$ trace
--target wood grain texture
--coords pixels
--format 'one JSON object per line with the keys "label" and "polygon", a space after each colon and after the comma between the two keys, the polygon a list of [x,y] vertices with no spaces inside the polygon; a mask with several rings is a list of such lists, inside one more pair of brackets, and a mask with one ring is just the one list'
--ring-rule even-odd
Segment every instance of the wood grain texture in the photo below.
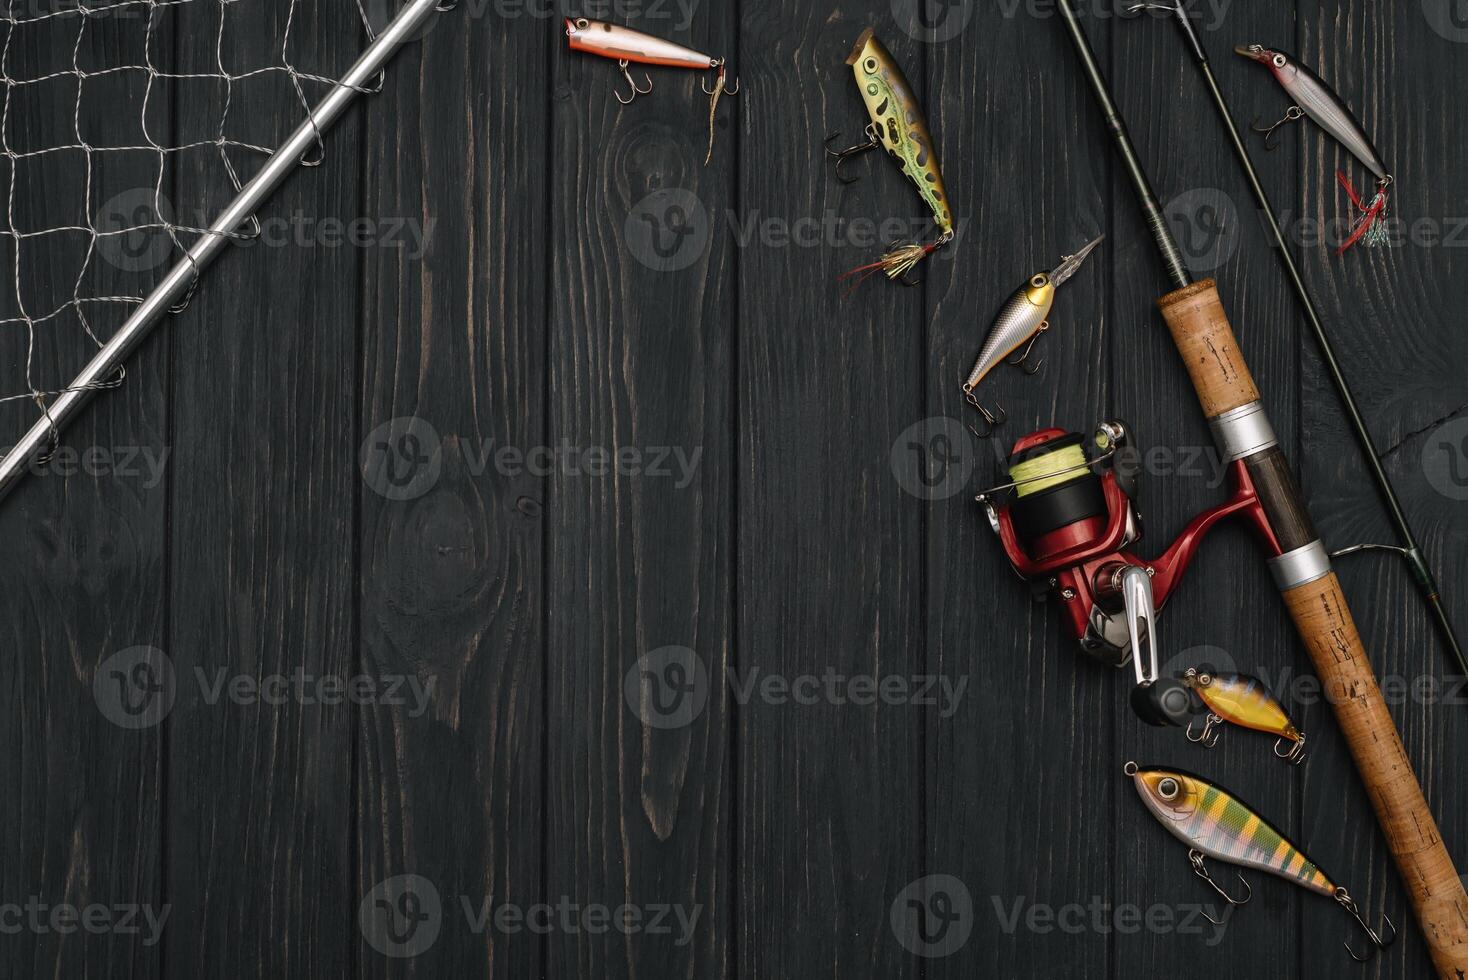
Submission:
{"label": "wood grain texture", "polygon": [[[844,244],[812,251],[766,244],[740,252],[738,368],[738,667],[779,675],[908,675],[923,670],[922,505],[895,480],[889,456],[897,437],[924,414],[923,294],[874,281],[844,299],[838,273],[872,260],[886,241],[858,245]],[[806,707],[753,702],[739,709],[736,972],[742,976],[904,977],[917,974],[917,960],[894,941],[888,912],[903,889],[922,876],[922,710],[912,705],[838,705],[822,700]],[[915,189],[888,159],[872,154],[865,179],[848,187],[837,182],[821,156],[820,137],[838,130],[854,139],[869,121],[844,58],[880,5],[832,11],[766,0],[744,0],[741,40],[745,80],[764,94],[759,111],[746,113],[741,172],[744,208],[790,222],[833,214],[837,220],[900,218],[911,229],[927,219]],[[920,46],[889,29],[884,40],[915,86],[926,76]]]}
{"label": "wood grain texture", "polygon": [[[712,75],[677,69],[650,69],[655,92],[624,107],[612,95],[621,86],[615,62],[565,50],[559,37],[553,59],[549,346],[550,441],[575,448],[581,461],[557,467],[549,482],[547,596],[555,598],[547,634],[547,809],[545,814],[547,895],[582,906],[637,907],[650,919],[663,907],[665,921],[630,934],[613,928],[602,935],[558,930],[546,940],[550,975],[713,978],[728,975],[730,952],[731,740],[734,594],[733,470],[735,276],[740,257],[729,230],[736,205],[741,119],[766,85],[736,56],[732,11],[702,8],[682,23],[668,5],[642,25],[661,36],[729,60],[748,94],[720,101],[713,158],[706,167],[709,100],[699,89]],[[700,666],[683,692],[669,655]]]}
{"label": "wood grain texture", "polygon": [[[164,905],[163,865],[161,704],[131,685],[129,649],[166,646],[168,561],[166,552],[167,484],[140,465],[141,454],[167,461],[170,374],[165,345],[151,344],[128,364],[128,380],[72,427],[51,463],[36,467],[7,502],[0,546],[0,642],[8,652],[3,680],[0,816],[8,830],[0,847],[0,892],[7,907],[0,943],[0,973],[9,976],[157,977],[164,950],[150,930],[131,933],[53,929],[48,913],[58,906]],[[4,162],[3,178],[10,191],[7,222],[23,233],[75,222],[105,224],[113,198],[138,188],[152,189],[159,168],[156,156],[94,154],[91,211],[86,207],[87,159],[80,150]],[[98,135],[95,146],[127,145],[140,126],[146,79],[139,73],[102,85],[65,78],[12,90],[5,117],[6,143],[18,153],[74,141],[75,129]],[[73,295],[123,295],[145,290],[157,274],[113,248],[94,254],[81,281],[85,245],[75,233],[6,242],[3,260],[8,275],[21,279],[24,309],[39,316]],[[80,32],[75,17],[6,29],[5,71],[13,79],[33,79],[64,69],[114,63],[142,51],[142,26],[93,22]],[[33,369],[39,387],[62,386],[95,350],[76,315],[66,314],[37,328]],[[4,395],[23,391],[26,331],[8,324],[0,333]],[[35,404],[26,399],[0,405],[1,443],[10,445],[36,417]],[[98,334],[108,337],[126,314],[121,308],[91,306],[86,310]],[[166,101],[151,118],[158,140],[168,140],[171,127]],[[138,709],[137,716],[107,714],[103,702]],[[42,928],[36,931],[29,913],[11,910],[39,904]],[[82,464],[97,451],[107,463],[89,474]],[[2,316],[20,313],[7,289]],[[119,728],[118,718],[139,721],[138,728]],[[164,31],[157,43],[166,50],[172,36]]]}
{"label": "wood grain texture", "polygon": [[[416,221],[427,247],[231,249],[194,300],[68,435],[67,444],[169,448],[164,482],[33,476],[0,508],[0,635],[14,648],[6,695],[1,899],[174,903],[163,944],[118,935],[0,934],[5,976],[520,977],[1305,977],[1354,971],[1338,941],[1361,939],[1339,908],[1280,881],[1249,875],[1255,898],[1217,931],[1193,913],[1218,901],[1135,799],[1120,770],[1126,759],[1191,768],[1237,792],[1353,892],[1369,922],[1388,911],[1403,936],[1360,975],[1420,978],[1432,965],[1350,757],[1253,539],[1242,526],[1216,531],[1160,620],[1164,670],[1209,663],[1262,676],[1310,736],[1303,770],[1279,764],[1260,735],[1231,729],[1211,752],[1139,724],[1125,706],[1131,675],[1091,664],[1007,568],[972,494],[995,480],[1006,444],[1035,428],[1125,418],[1140,448],[1147,555],[1227,491],[1197,397],[1154,304],[1169,287],[1049,5],[864,1],[821,6],[742,0],[726,5],[655,5],[613,20],[729,57],[744,94],[720,103],[712,165],[703,167],[708,105],[695,74],[652,68],[655,93],[623,108],[616,64],[566,50],[560,21],[515,4],[468,3],[436,19],[329,141],[325,168],[296,175],[264,214]],[[1282,113],[1279,87],[1228,49],[1251,40],[1295,50],[1342,91],[1398,174],[1394,212],[1439,223],[1439,241],[1335,258],[1307,237],[1309,222],[1348,217],[1332,171],[1360,171],[1314,127],[1295,127],[1276,154],[1254,153],[1455,616],[1467,622],[1463,434],[1462,254],[1446,239],[1461,205],[1465,137],[1451,98],[1468,80],[1463,43],[1434,4],[1196,4],[1196,21],[1241,123]],[[1085,23],[1195,275],[1212,278],[1327,546],[1387,538],[1387,526],[1211,107],[1172,25],[1089,9]],[[1405,570],[1389,558],[1342,560],[1339,580],[1450,851],[1468,854],[1468,790],[1453,776],[1468,720],[1455,686],[1430,686],[1445,662]],[[909,182],[880,154],[850,163],[860,183],[838,184],[819,148],[830,131],[853,143],[868,119],[842,58],[868,25],[893,50],[926,110],[961,233],[913,291],[873,281],[846,298],[836,275],[875,258],[891,237],[928,237],[932,224]],[[1058,297],[1037,377],[1001,370],[980,390],[1011,416],[998,445],[969,438],[959,384],[998,306],[1022,280],[1103,231],[1107,239]],[[432,682],[428,708],[208,705],[193,668],[257,675],[300,669]],[[162,727],[123,733],[99,714],[90,684],[109,655],[137,643],[165,648],[186,688]],[[964,682],[957,707],[768,700],[737,685],[827,673]],[[954,876],[970,893],[969,938],[949,955],[924,960],[891,923],[915,881]],[[540,904],[697,910],[690,937],[554,928],[496,927],[495,910]],[[413,955],[384,955],[363,932],[380,884],[404,874],[430,882],[442,905],[433,942]],[[299,11],[297,59],[334,71],[361,45],[351,2]],[[694,651],[708,679],[691,723],[662,728],[643,717],[679,678],[641,659],[671,646]],[[285,5],[231,4],[239,62],[274,59]],[[278,138],[295,104],[289,90],[239,90],[233,110],[263,138]],[[65,197],[75,176],[61,166],[18,182],[19,209]],[[183,128],[206,126],[222,95],[163,86]],[[8,70],[56,61],[55,36],[14,42]],[[212,42],[167,43],[174,66],[213,67]],[[8,133],[70,123],[67,94]],[[47,356],[55,367],[85,351],[74,330]],[[17,336],[0,331],[0,367],[16,378]],[[208,148],[189,172],[220,187]],[[147,167],[105,178],[152,184]],[[876,235],[851,222],[899,219]]]}
{"label": "wood grain texture", "polygon": [[[404,249],[372,251],[364,272],[362,335],[364,370],[358,433],[365,457],[388,462],[399,481],[370,478],[356,488],[361,507],[359,628],[363,671],[411,676],[435,687],[424,714],[376,704],[361,713],[356,801],[357,901],[399,875],[419,875],[442,903],[436,933],[403,932],[426,943],[417,956],[388,955],[359,942],[357,975],[520,978],[544,973],[541,936],[493,929],[482,917],[502,906],[530,907],[542,899],[544,672],[543,516],[548,483],[531,469],[498,464],[502,450],[545,445],[545,167],[544,101],[549,75],[536,21],[500,22],[484,7],[434,21],[426,35],[399,55],[394,83],[374,107],[367,134],[366,215],[400,215],[432,233],[422,258]],[[420,428],[401,432],[388,428],[394,419],[411,419]]]}
{"label": "wood grain texture", "polygon": [[[167,893],[173,906],[164,964],[166,976],[346,976],[351,972],[354,938],[337,927],[352,906],[351,789],[354,726],[352,705],[317,701],[312,679],[291,694],[271,678],[348,678],[355,674],[353,598],[355,448],[347,438],[355,414],[358,248],[328,246],[315,236],[280,242],[280,225],[224,255],[168,335],[175,375],[168,652],[178,677],[178,702],[167,722]],[[265,39],[282,37],[292,13],[290,58],[304,69],[330,77],[345,70],[361,44],[361,29],[351,4],[295,8],[181,7],[176,28],[190,38],[222,36],[231,63],[268,64],[280,59]],[[228,133],[270,146],[293,131],[303,111],[284,75],[267,73],[223,86],[209,81],[177,82],[180,132],[205,134],[228,111]],[[350,221],[359,209],[360,120],[350,115],[331,133],[321,171],[298,172],[257,216],[270,223],[300,212],[315,219]],[[180,182],[211,189],[206,213],[213,213],[232,196],[224,163],[206,146],[180,159]],[[217,66],[213,46],[188,44],[178,54],[185,70],[205,72]],[[259,156],[231,150],[245,180],[262,164]],[[278,297],[263,310],[243,297]]]}
{"label": "wood grain texture", "polygon": [[[972,474],[951,497],[925,505],[927,671],[968,684],[957,711],[947,717],[931,707],[925,714],[925,873],[953,875],[966,883],[975,906],[973,935],[958,953],[926,963],[927,977],[1023,976],[1043,961],[1054,974],[1075,978],[1110,976],[1111,936],[1091,926],[1065,930],[1029,925],[1035,910],[1118,901],[1111,888],[1111,862],[1087,844],[1096,814],[1111,811],[1117,787],[1114,738],[1109,726],[1125,679],[1084,657],[1060,628],[1055,606],[1031,603],[1029,589],[1012,575],[973,493],[1004,480],[1000,459],[1017,436],[1053,425],[1085,433],[1112,408],[1108,403],[1110,314],[1106,287],[1121,244],[1107,226],[1109,156],[1055,137],[1091,112],[1091,96],[1068,71],[1045,76],[1026,70],[1038,58],[1068,69],[1071,51],[1058,23],[979,3],[959,37],[929,46],[929,85],[944,170],[964,234],[956,248],[929,271],[926,310],[925,413],[954,420],[966,443],[958,467]],[[1108,236],[1076,277],[1060,289],[1047,333],[1034,351],[1044,367],[1033,379],[1009,367],[996,372],[977,392],[986,404],[1001,404],[1011,419],[994,440],[969,440],[961,424],[981,421],[959,390],[999,308],[1020,285],[1103,232]],[[1057,757],[1070,760],[1073,800],[1057,809],[1047,780],[1012,775],[1044,772]],[[1110,39],[1103,33],[1092,42],[1107,52]],[[923,447],[941,461],[941,443]]]}

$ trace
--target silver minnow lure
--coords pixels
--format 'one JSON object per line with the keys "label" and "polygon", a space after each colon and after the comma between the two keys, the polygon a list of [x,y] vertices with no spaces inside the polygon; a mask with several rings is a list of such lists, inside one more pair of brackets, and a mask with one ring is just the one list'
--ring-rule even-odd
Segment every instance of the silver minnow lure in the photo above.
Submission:
{"label": "silver minnow lure", "polygon": [[995,368],[1028,342],[1025,353],[1010,363],[1023,366],[1039,336],[1050,327],[1048,318],[1052,308],[1057,289],[1070,279],[1103,239],[1104,235],[1090,242],[1074,255],[1066,256],[1052,271],[1035,274],[1009,298],[998,314],[978,357],[962,388],[969,403],[982,414],[991,427],[998,425],[1004,418],[1002,409],[993,414],[981,405],[973,391]]}
{"label": "silver minnow lure", "polygon": [[[1373,143],[1351,111],[1327,84],[1310,69],[1287,54],[1255,44],[1235,47],[1236,54],[1265,65],[1294,101],[1296,108],[1326,130],[1381,180],[1390,180],[1391,176]],[[1299,115],[1287,116],[1280,123],[1298,120]]]}
{"label": "silver minnow lure", "polygon": [[1236,46],[1235,53],[1265,66],[1294,102],[1282,119],[1268,127],[1254,126],[1255,131],[1265,134],[1266,148],[1273,149],[1272,139],[1274,132],[1282,126],[1308,116],[1339,142],[1377,177],[1377,195],[1364,203],[1342,174],[1339,179],[1362,215],[1349,239],[1339,248],[1341,253],[1363,237],[1369,246],[1385,243],[1385,234],[1376,223],[1386,209],[1386,193],[1394,179],[1372,141],[1349,108],[1317,74],[1290,55],[1258,44]]}

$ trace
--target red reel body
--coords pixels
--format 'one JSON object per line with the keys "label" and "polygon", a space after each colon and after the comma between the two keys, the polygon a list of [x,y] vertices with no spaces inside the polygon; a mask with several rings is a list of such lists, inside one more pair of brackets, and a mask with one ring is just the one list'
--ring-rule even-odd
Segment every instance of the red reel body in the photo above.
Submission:
{"label": "red reel body", "polygon": [[1017,440],[1008,459],[1013,482],[997,489],[1010,492],[1001,504],[993,490],[979,496],[1012,567],[1021,578],[1046,587],[1063,608],[1072,633],[1087,653],[1120,667],[1129,661],[1138,631],[1136,610],[1128,611],[1121,584],[1129,567],[1139,569],[1147,575],[1153,611],[1163,608],[1207,533],[1220,521],[1238,515],[1252,522],[1276,555],[1280,553],[1249,474],[1241,462],[1232,462],[1228,470],[1232,494],[1227,502],[1198,514],[1159,558],[1145,559],[1130,549],[1142,538],[1142,519],[1136,504],[1136,474],[1117,464],[1127,457],[1128,430],[1121,422],[1103,422],[1089,442],[1081,436],[1052,427]]}

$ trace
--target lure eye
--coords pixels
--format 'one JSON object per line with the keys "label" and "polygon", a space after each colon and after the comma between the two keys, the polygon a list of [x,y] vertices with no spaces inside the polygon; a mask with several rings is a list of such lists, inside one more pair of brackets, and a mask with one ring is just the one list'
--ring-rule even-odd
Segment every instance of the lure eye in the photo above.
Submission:
{"label": "lure eye", "polygon": [[1281,54],[1276,54],[1273,59],[1274,66],[1278,68],[1284,68],[1287,63],[1287,58]]}
{"label": "lure eye", "polygon": [[869,73],[876,73],[878,66],[877,59],[869,57],[865,63],[865,70]]}
{"label": "lure eye", "polygon": [[1177,780],[1171,777],[1165,777],[1157,783],[1158,795],[1164,800],[1171,801],[1177,798],[1180,788]]}
{"label": "lure eye", "polygon": [[1205,687],[1210,686],[1213,682],[1213,678],[1210,674],[1204,673],[1199,675],[1197,679],[1199,685]]}
{"label": "lure eye", "polygon": [[1048,279],[1043,273],[1035,276],[1031,279],[1030,283],[1033,288],[1042,288],[1048,284]]}
{"label": "lure eye", "polygon": [[575,27],[579,30],[586,30],[590,25],[590,21],[585,18],[578,18],[575,22]]}

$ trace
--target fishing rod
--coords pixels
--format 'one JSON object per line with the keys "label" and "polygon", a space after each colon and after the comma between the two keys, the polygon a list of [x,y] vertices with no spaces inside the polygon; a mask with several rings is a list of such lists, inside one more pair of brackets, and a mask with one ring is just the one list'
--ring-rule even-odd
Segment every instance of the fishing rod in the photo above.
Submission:
{"label": "fishing rod", "polygon": [[1128,8],[1128,12],[1155,11],[1171,14],[1190,50],[1266,224],[1274,238],[1284,271],[1303,309],[1334,386],[1396,532],[1400,545],[1362,544],[1333,553],[1332,557],[1369,550],[1395,551],[1406,561],[1413,579],[1459,669],[1468,676],[1468,663],[1442,599],[1436,578],[1426,562],[1354,396],[1340,366],[1334,348],[1226,100],[1212,70],[1208,54],[1190,20],[1183,1],[1139,3]]}
{"label": "fishing rod", "polygon": [[1407,890],[1440,978],[1458,980],[1468,974],[1468,899],[1384,701],[1327,552],[1316,533],[1291,468],[1278,442],[1212,279],[1193,282],[1071,1],[1057,0],[1064,23],[1175,289],[1156,302],[1185,364],[1219,448],[1230,463],[1240,463],[1256,491],[1259,519],[1254,522],[1269,556],[1267,562],[1329,700]]}

